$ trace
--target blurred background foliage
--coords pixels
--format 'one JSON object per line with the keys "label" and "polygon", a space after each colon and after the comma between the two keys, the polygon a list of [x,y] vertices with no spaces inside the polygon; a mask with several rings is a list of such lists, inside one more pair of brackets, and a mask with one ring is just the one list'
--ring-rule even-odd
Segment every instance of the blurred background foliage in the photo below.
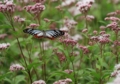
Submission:
{"label": "blurred background foliage", "polygon": [[[21,59],[21,54],[16,40],[15,37],[18,37],[26,58],[29,59],[29,52],[30,50],[30,54],[33,61],[34,62],[29,65],[30,70],[32,66],[37,67],[43,65],[42,61],[38,61],[39,57],[36,57],[41,54],[40,44],[41,40],[42,39],[35,39],[31,36],[25,34],[23,31],[29,24],[34,23],[39,23],[34,19],[34,15],[32,15],[25,11],[18,11],[14,13],[14,16],[19,15],[20,15],[20,17],[26,18],[24,24],[14,23],[16,31],[13,31],[12,27],[11,26],[5,17],[1,12],[0,15],[0,34],[6,33],[8,35],[4,39],[0,39],[0,43],[10,43],[10,47],[5,50],[0,50],[0,84],[13,84],[12,80],[13,81],[15,81],[14,84],[28,84],[25,80],[25,75],[22,75],[27,72],[19,72],[16,74],[9,72],[9,68],[11,64],[17,63],[21,63],[25,67],[23,59]],[[75,3],[69,6],[63,7],[61,11],[55,8],[55,7],[59,5],[64,1],[60,0],[59,0],[55,2],[50,2],[50,0],[46,0],[45,5],[46,9],[42,12],[40,20],[41,23],[38,29],[45,30],[49,30],[51,26],[51,24],[57,28],[60,28],[64,26],[64,22],[62,21],[66,18],[73,19],[78,23],[75,27],[75,33],[73,34],[79,34],[85,36],[81,33],[84,28],[85,21],[86,20],[82,19],[83,14],[79,14],[74,16],[67,10],[72,6],[75,6]],[[61,49],[59,51],[65,52],[66,54],[67,50],[64,50],[64,49],[61,43],[55,40],[49,40],[50,44],[53,48],[48,48],[44,53],[47,65],[47,84],[52,84],[53,82],[62,78],[70,78],[74,80],[73,75],[74,74],[67,74],[63,72],[62,71],[67,68],[65,67],[67,66],[64,62],[62,65],[59,61],[59,60],[55,54],[54,53],[52,49],[57,48]],[[87,14],[92,15],[96,18],[91,22],[89,24],[89,34],[90,34],[95,30],[100,31],[100,26],[102,25],[106,26],[109,22],[108,22],[103,19],[106,17],[107,13],[120,9],[120,7],[119,3],[115,3],[111,2],[114,0],[95,0],[93,6]],[[84,63],[79,67],[82,67],[75,70],[77,70],[78,80],[78,84],[99,84],[99,79],[101,78],[101,74],[99,72],[97,73],[95,69],[89,68],[91,67],[89,63],[92,60],[87,56],[89,55],[84,55],[83,59]],[[94,65],[99,69],[102,65],[103,67],[103,71],[104,75],[102,75],[102,79],[103,78],[105,82],[104,83],[108,81],[110,73],[111,73],[115,64],[115,59],[110,52],[110,47],[105,47],[104,52],[104,54],[106,62],[104,62],[103,59],[96,60],[100,62],[99,63]],[[97,45],[96,45],[88,47],[92,52],[89,56],[93,56],[93,60],[100,56],[99,54],[100,50],[99,50]],[[80,60],[79,55],[78,57],[76,57],[74,61],[76,65],[75,65],[77,68],[77,62],[79,58]],[[107,28],[107,33],[111,34],[111,38],[114,39],[112,36],[113,33],[108,29]],[[44,18],[47,18],[52,21],[49,22],[46,22],[45,23]],[[37,70],[39,74],[38,75],[42,72],[41,68],[37,68]],[[83,40],[78,40],[79,44],[84,44]],[[32,78],[35,82],[36,78],[35,74],[34,73]],[[82,51],[75,49],[76,50],[80,52],[80,56],[82,56]],[[15,0],[16,4],[17,4],[22,6],[23,5],[16,1]],[[15,79],[11,79],[16,75],[18,75]],[[112,44],[108,44],[105,46],[109,46]],[[33,4],[35,3],[31,3],[29,4]],[[47,40],[46,38],[45,41]]]}

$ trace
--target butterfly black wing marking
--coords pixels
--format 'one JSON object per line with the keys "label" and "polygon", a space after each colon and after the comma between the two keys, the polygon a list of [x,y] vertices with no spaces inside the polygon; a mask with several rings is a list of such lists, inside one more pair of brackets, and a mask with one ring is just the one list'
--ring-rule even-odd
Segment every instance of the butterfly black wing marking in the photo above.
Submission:
{"label": "butterfly black wing marking", "polygon": [[43,32],[39,30],[35,29],[27,28],[29,29],[24,29],[23,31],[24,33],[28,33],[32,35],[38,34],[42,33],[43,35]]}
{"label": "butterfly black wing marking", "polygon": [[60,36],[64,35],[64,32],[60,30],[48,30],[46,31],[45,32],[45,37],[52,39],[56,38]]}
{"label": "butterfly black wing marking", "polygon": [[32,35],[37,38],[40,38],[44,36],[44,32],[36,29],[28,28],[23,30],[24,33],[28,33]]}
{"label": "butterfly black wing marking", "polygon": [[24,33],[28,33],[32,35],[37,38],[42,38],[43,37],[51,39],[57,38],[58,37],[64,35],[65,32],[64,32],[60,30],[53,30],[41,31],[36,29],[28,28],[29,29],[24,29],[23,31]]}

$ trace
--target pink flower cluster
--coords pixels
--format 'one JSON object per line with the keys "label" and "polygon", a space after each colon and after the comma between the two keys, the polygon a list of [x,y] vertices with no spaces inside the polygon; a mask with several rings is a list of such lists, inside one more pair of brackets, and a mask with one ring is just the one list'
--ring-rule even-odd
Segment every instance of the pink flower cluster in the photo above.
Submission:
{"label": "pink flower cluster", "polygon": [[55,82],[52,84],[69,84],[73,81],[69,78],[65,78],[67,79],[63,79]]}
{"label": "pink flower cluster", "polygon": [[106,84],[119,84],[120,82],[120,64],[116,64],[118,65],[115,65],[115,69],[114,70],[111,74],[111,77],[115,77],[115,79],[111,82]]}
{"label": "pink flower cluster", "polygon": [[0,50],[2,50],[6,49],[11,45],[8,43],[3,43],[1,44],[0,45]]}
{"label": "pink flower cluster", "polygon": [[66,39],[62,39],[64,40],[62,42],[66,45],[68,45],[75,46],[77,43],[78,42],[72,39],[68,39],[70,38]]}
{"label": "pink flower cluster", "polygon": [[115,12],[111,12],[106,15],[108,16],[116,16],[118,14]]}
{"label": "pink flower cluster", "polygon": [[87,15],[86,18],[86,20],[90,22],[94,20],[96,18],[92,15]]}
{"label": "pink flower cluster", "polygon": [[105,20],[109,20],[113,22],[120,21],[120,19],[116,17],[112,16],[110,17],[106,17]]}
{"label": "pink flower cluster", "polygon": [[25,28],[35,28],[39,27],[39,24],[31,23],[30,25]]}
{"label": "pink flower cluster", "polygon": [[77,25],[77,22],[71,19],[65,18],[64,23],[65,26],[69,28],[74,28],[75,25]]}
{"label": "pink flower cluster", "polygon": [[107,28],[114,29],[118,28],[118,23],[116,22],[112,22],[106,26]]}
{"label": "pink flower cluster", "polygon": [[8,35],[6,34],[0,34],[0,39],[2,39],[6,37]]}
{"label": "pink flower cluster", "polygon": [[21,18],[20,16],[14,16],[14,21],[16,22],[20,22],[21,23],[25,21],[25,18]]}
{"label": "pink flower cluster", "polygon": [[39,26],[39,24],[32,23],[27,27],[32,28],[40,27]]}
{"label": "pink flower cluster", "polygon": [[11,65],[9,70],[13,72],[15,71],[24,70],[25,70],[25,68],[19,64],[13,64]]}
{"label": "pink flower cluster", "polygon": [[70,74],[74,71],[73,70],[67,69],[63,71],[69,74]]}
{"label": "pink flower cluster", "polygon": [[39,81],[35,81],[31,84],[46,84],[44,80],[37,80]]}
{"label": "pink flower cluster", "polygon": [[120,41],[116,41],[118,40],[114,41],[114,45],[120,46]]}
{"label": "pink flower cluster", "polygon": [[64,27],[60,28],[60,30],[67,32],[74,31],[71,29],[75,28],[76,24],[77,26],[77,22],[72,19],[65,18],[64,23]]}
{"label": "pink flower cluster", "polygon": [[110,42],[110,39],[108,37],[104,36],[99,36],[98,41],[98,42],[102,44],[106,44]]}
{"label": "pink flower cluster", "polygon": [[82,33],[85,33],[89,30],[85,28],[85,29],[82,30]]}
{"label": "pink flower cluster", "polygon": [[33,5],[29,5],[24,7],[26,11],[32,14],[38,15],[39,14],[44,10],[45,10],[45,6],[40,3],[37,3]]}
{"label": "pink flower cluster", "polygon": [[102,44],[106,44],[110,42],[110,38],[109,40],[110,35],[105,33],[104,31],[101,31],[99,36],[92,36],[90,39],[91,41],[96,43],[97,42],[98,42]]}
{"label": "pink flower cluster", "polygon": [[14,13],[15,9],[15,6],[12,1],[9,1],[4,4],[0,4],[0,12],[5,13]]}
{"label": "pink flower cluster", "polygon": [[108,17],[105,18],[105,20],[108,20],[112,22],[110,23],[105,27],[112,29],[110,30],[112,30],[116,33],[118,33],[120,30],[120,26],[119,28],[120,24],[119,26],[120,19],[116,16],[120,14],[120,10],[117,10],[117,11],[109,13],[108,12]]}
{"label": "pink flower cluster", "polygon": [[77,10],[78,8],[80,12],[83,13],[87,13],[90,9],[94,1],[95,0],[84,0],[80,1],[76,4],[77,8]]}
{"label": "pink flower cluster", "polygon": [[62,62],[66,60],[65,54],[64,56],[64,53],[58,52],[57,52],[55,50],[55,53],[58,57],[61,63]]}
{"label": "pink flower cluster", "polygon": [[103,27],[102,30],[103,31],[100,31],[99,36],[97,31],[95,31],[97,30],[93,31],[93,34],[96,36],[92,36],[91,35],[89,44],[92,45],[93,45],[98,42],[98,43],[102,44],[106,44],[110,42],[110,38],[109,40],[110,34],[106,34],[106,31],[104,31],[105,27],[104,26],[100,26]]}
{"label": "pink flower cluster", "polygon": [[80,45],[79,47],[83,52],[84,54],[88,54],[90,51],[87,46]]}
{"label": "pink flower cluster", "polygon": [[111,22],[111,23],[107,25],[107,29],[108,28],[112,29],[115,33],[118,33],[120,30],[120,28],[117,22]]}
{"label": "pink flower cluster", "polygon": [[72,4],[76,2],[76,0],[63,0],[61,4],[62,7],[66,6],[70,6]]}

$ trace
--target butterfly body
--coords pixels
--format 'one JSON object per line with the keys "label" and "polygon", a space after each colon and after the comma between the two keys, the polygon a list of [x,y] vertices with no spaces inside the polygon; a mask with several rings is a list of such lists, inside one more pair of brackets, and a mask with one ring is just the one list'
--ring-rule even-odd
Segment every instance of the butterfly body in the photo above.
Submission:
{"label": "butterfly body", "polygon": [[26,28],[28,29],[24,29],[23,32],[26,33],[33,35],[35,38],[46,38],[53,39],[58,37],[64,35],[65,32],[60,30],[45,30],[47,31],[43,30],[41,30],[30,28]]}

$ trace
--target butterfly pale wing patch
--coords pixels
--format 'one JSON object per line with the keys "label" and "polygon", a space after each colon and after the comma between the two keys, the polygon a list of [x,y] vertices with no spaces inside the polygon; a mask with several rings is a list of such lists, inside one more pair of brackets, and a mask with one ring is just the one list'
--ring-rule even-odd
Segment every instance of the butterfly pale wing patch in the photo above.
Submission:
{"label": "butterfly pale wing patch", "polygon": [[60,30],[48,30],[46,31],[45,32],[45,37],[51,39],[57,38],[58,37],[64,35],[64,32]]}
{"label": "butterfly pale wing patch", "polygon": [[33,35],[35,38],[42,38],[44,34],[44,32],[36,29],[28,28],[29,29],[24,29],[23,32],[26,33]]}

